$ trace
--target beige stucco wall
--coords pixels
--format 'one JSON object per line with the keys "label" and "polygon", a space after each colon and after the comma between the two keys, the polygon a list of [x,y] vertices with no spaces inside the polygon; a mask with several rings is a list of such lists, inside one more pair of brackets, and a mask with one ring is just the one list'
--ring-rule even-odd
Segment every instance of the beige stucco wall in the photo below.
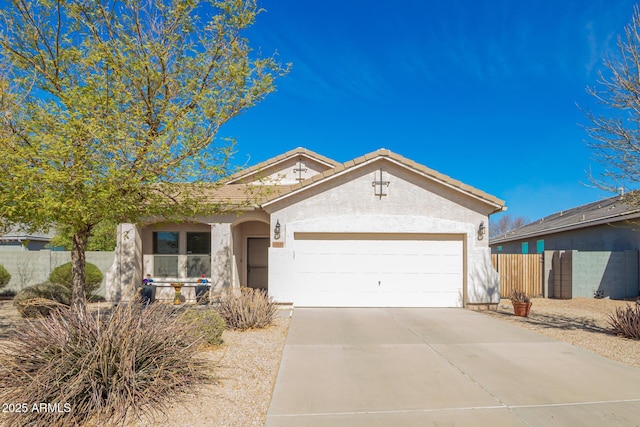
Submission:
{"label": "beige stucco wall", "polygon": [[[306,179],[310,178],[328,169],[328,166],[304,156],[298,156],[286,160],[271,167],[266,168],[258,172],[249,180],[254,184],[270,184],[287,185],[299,182],[299,178]],[[294,171],[299,168],[307,170],[299,171]]]}
{"label": "beige stucco wall", "polygon": [[[107,281],[107,294],[116,297],[124,294],[125,285],[138,284],[145,273],[142,261],[143,254],[152,254],[152,231],[211,231],[212,246],[211,261],[211,277],[215,291],[246,285],[246,238],[251,237],[271,237],[271,246],[269,253],[269,290],[277,298],[278,290],[291,285],[290,261],[294,255],[295,243],[293,236],[295,232],[330,232],[437,233],[463,236],[465,250],[464,269],[465,303],[499,302],[498,276],[491,264],[487,237],[478,241],[477,231],[481,221],[488,227],[488,217],[494,207],[465,193],[429,179],[385,159],[356,168],[292,195],[264,206],[264,211],[258,210],[201,218],[195,223],[176,224],[159,223],[139,228],[131,224],[122,225],[128,237],[116,250],[116,258],[120,260],[118,281],[114,272]],[[378,178],[382,166],[384,179],[390,181],[386,195],[381,197],[375,194],[372,182]],[[279,165],[280,170],[266,171],[276,175],[291,172],[298,159],[292,159],[290,163]],[[274,239],[273,228],[277,220],[283,229],[279,239]],[[314,169],[312,163],[305,159],[305,166],[316,172],[326,167],[320,164]]]}
{"label": "beige stucco wall", "polygon": [[[187,231],[211,232],[211,280],[214,292],[219,292],[231,288],[238,288],[246,283],[246,249],[245,245],[247,237],[269,237],[269,215],[261,211],[250,211],[242,213],[232,213],[200,218],[195,222],[184,223],[160,222],[138,227],[133,224],[120,224],[119,229],[119,238],[115,253],[116,262],[106,277],[107,298],[113,301],[128,300],[140,284],[144,275],[153,273],[152,260],[144,256],[153,254],[153,231],[174,231],[181,232],[180,239],[185,240]],[[186,246],[185,241],[181,241],[180,251],[183,256]]]}
{"label": "beige stucco wall", "polygon": [[138,285],[142,279],[142,244],[140,230],[135,224],[120,224],[117,229],[117,242],[115,250],[115,260],[113,266],[106,275],[106,299],[109,301],[127,301],[133,296]]}
{"label": "beige stucco wall", "polygon": [[[458,191],[425,179],[400,167],[385,161],[373,163],[283,200],[264,207],[271,215],[272,224],[279,220],[282,228],[282,236],[278,241],[283,247],[274,247],[274,236],[270,251],[269,285],[277,300],[278,287],[285,288],[296,285],[289,282],[291,275],[288,269],[289,261],[294,255],[295,247],[294,232],[376,232],[461,234],[465,236],[466,257],[465,261],[466,303],[499,302],[498,276],[491,264],[487,237],[478,241],[477,231],[481,222],[488,225],[488,215],[493,208]],[[380,166],[385,171],[384,178],[389,180],[388,195],[381,197],[375,195],[372,182],[379,177]]]}

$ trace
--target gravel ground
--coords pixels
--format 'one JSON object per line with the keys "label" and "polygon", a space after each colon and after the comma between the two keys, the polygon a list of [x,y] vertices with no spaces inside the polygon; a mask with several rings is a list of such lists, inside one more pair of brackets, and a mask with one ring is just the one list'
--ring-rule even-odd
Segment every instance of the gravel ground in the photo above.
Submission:
{"label": "gravel ground", "polygon": [[578,298],[566,300],[535,298],[528,318],[514,316],[511,302],[507,299],[500,301],[497,312],[487,311],[483,313],[505,321],[510,322],[557,340],[566,342],[578,347],[597,353],[603,356],[629,365],[640,368],[640,340],[631,340],[616,336],[611,334],[608,319],[610,314],[614,313],[617,307],[624,307],[635,302],[605,299]]}
{"label": "gravel ground", "polygon": [[[278,317],[273,325],[264,329],[252,330],[241,332],[228,330],[223,333],[224,344],[219,347],[202,351],[202,357],[210,360],[211,374],[217,380],[213,383],[204,385],[195,389],[188,395],[181,396],[179,400],[170,404],[152,419],[133,420],[127,423],[127,427],[147,427],[160,425],[164,427],[187,427],[264,426],[282,355],[290,321],[291,309],[281,309]],[[11,338],[11,329],[16,323],[24,321],[13,306],[12,301],[0,301],[0,345]],[[4,424],[0,413],[0,425]],[[101,307],[110,306],[102,302]],[[99,307],[92,304],[93,309]]]}
{"label": "gravel ground", "polygon": [[147,427],[160,425],[164,427],[247,426],[264,426],[287,335],[290,320],[288,309],[276,321],[274,325],[262,330],[252,330],[241,332],[226,330],[223,334],[224,345],[219,348],[204,352],[203,356],[211,361],[212,374],[217,378],[216,383],[200,387],[180,401],[168,406],[163,413],[152,420],[144,420],[138,423],[129,423],[131,427]]}
{"label": "gravel ground", "polygon": [[[166,427],[213,426],[260,426],[264,425],[290,322],[289,310],[282,310],[274,326],[261,330],[254,330],[243,332],[225,331],[223,335],[224,345],[215,349],[203,351],[202,355],[211,361],[211,369],[217,382],[199,387],[177,402],[169,405],[155,419],[130,422],[127,427],[146,427],[159,424]],[[614,336],[609,332],[608,317],[615,309],[632,303],[605,299],[576,298],[571,300],[534,299],[529,318],[514,317],[510,300],[502,300],[496,312],[486,311],[485,314],[597,353],[617,361],[640,368],[640,340],[630,340]],[[10,301],[0,301],[0,342],[11,337],[8,330],[13,323],[20,320]]]}

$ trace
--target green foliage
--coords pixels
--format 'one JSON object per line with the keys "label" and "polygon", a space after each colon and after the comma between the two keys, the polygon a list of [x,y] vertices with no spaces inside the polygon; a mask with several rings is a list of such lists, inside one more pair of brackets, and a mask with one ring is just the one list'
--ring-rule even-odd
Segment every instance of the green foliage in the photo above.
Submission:
{"label": "green foliage", "polygon": [[4,287],[9,283],[11,279],[11,275],[10,274],[3,265],[0,265],[0,289]]}
{"label": "green foliage", "polygon": [[[135,223],[144,218],[157,217],[169,220],[229,210],[229,205],[201,195],[212,190],[229,171],[233,142],[217,136],[223,125],[273,92],[275,79],[289,71],[272,56],[262,57],[251,49],[245,34],[261,11],[254,0],[189,1],[150,1],[104,2],[90,0],[79,2],[7,2],[0,12],[0,170],[12,172],[0,174],[0,221],[25,224],[32,229],[57,226],[73,239],[72,263],[83,263],[79,254],[87,250],[87,241],[99,224]],[[74,278],[74,304],[83,302],[79,290],[84,278]]]}
{"label": "green foliage", "polygon": [[[121,304],[105,316],[72,309],[63,309],[53,312],[50,317],[20,325],[14,339],[2,346],[4,363],[0,364],[0,402],[62,402],[70,404],[70,411],[33,412],[4,414],[6,425],[17,426],[108,425],[123,424],[126,415],[136,418],[161,413],[181,392],[207,380],[205,360],[197,356],[197,336],[189,330],[171,308],[160,304],[144,308],[134,304],[129,305]],[[37,386],[25,386],[25,379],[37,378]]]}
{"label": "green foliage", "polygon": [[[100,286],[103,279],[103,275],[99,268],[94,264],[90,263],[86,263],[85,268],[85,277],[84,290],[86,296],[91,296]],[[64,286],[71,291],[72,289],[72,263],[69,262],[56,267],[51,273],[48,279],[50,282],[59,284]]]}
{"label": "green foliage", "polygon": [[264,291],[257,289],[243,288],[241,294],[228,293],[221,298],[220,303],[217,307],[218,312],[226,322],[229,328],[243,330],[254,328],[263,328],[273,323],[278,311],[277,303]]}
{"label": "green foliage", "polygon": [[25,288],[18,293],[14,298],[14,305],[23,317],[31,318],[47,316],[56,308],[62,306],[69,306],[71,299],[71,293],[68,288],[59,284],[46,282],[40,284]]}
{"label": "green foliage", "polygon": [[[113,223],[101,222],[93,228],[88,238],[86,251],[112,251],[116,248],[117,230],[117,224]],[[73,242],[73,236],[72,232],[66,229],[59,230],[59,231],[51,240],[49,244],[50,247],[61,247],[68,251],[72,250]]]}
{"label": "green foliage", "polygon": [[614,334],[628,338],[635,339],[640,339],[640,304],[636,303],[635,305],[628,305],[623,308],[619,306],[614,314],[609,315],[609,323]]}
{"label": "green foliage", "polygon": [[222,335],[223,332],[226,328],[226,322],[214,309],[209,306],[200,307],[188,309],[182,319],[187,323],[188,327],[193,328],[198,334],[202,336],[205,343],[212,346],[217,346],[223,344]]}

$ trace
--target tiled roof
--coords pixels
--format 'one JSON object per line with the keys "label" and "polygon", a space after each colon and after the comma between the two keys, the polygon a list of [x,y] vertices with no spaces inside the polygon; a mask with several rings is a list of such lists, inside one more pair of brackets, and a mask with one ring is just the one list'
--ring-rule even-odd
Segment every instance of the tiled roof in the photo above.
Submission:
{"label": "tiled roof", "polygon": [[504,201],[452,178],[386,149],[380,149],[344,163],[301,182],[282,189],[281,193],[272,195],[267,199],[267,203],[288,195],[323,180],[328,179],[332,176],[357,167],[366,163],[372,161],[382,158],[386,158],[440,183],[466,193],[494,206],[496,212],[502,210],[504,206]]}
{"label": "tiled roof", "polygon": [[339,165],[339,163],[333,160],[307,149],[299,147],[278,156],[269,159],[231,175],[224,181],[231,184],[243,178],[261,170],[296,156],[304,155],[326,164],[330,167],[334,167]]}
{"label": "tiled roof", "polygon": [[[225,204],[238,208],[243,206],[250,207],[258,207],[275,201],[332,177],[370,162],[383,158],[401,165],[439,183],[467,194],[493,206],[496,212],[502,210],[504,206],[504,201],[477,189],[386,149],[381,149],[341,164],[303,148],[298,148],[232,175],[225,185],[215,186],[210,192],[203,194],[210,202]],[[240,179],[254,172],[300,154],[304,154],[332,165],[333,167],[296,184],[286,185],[250,185],[237,183]],[[253,200],[247,204],[248,197]]]}
{"label": "tiled roof", "polygon": [[277,186],[237,184],[225,184],[227,185],[216,186],[209,191],[203,191],[202,196],[210,202],[231,206],[231,211],[244,206],[249,207],[255,207],[259,206],[274,195],[278,195],[288,191],[290,186]]}
{"label": "tiled roof", "polygon": [[640,209],[632,204],[626,203],[630,200],[628,196],[616,196],[553,214],[525,225],[519,228],[491,238],[489,244],[497,244],[571,230],[636,218],[640,217]]}

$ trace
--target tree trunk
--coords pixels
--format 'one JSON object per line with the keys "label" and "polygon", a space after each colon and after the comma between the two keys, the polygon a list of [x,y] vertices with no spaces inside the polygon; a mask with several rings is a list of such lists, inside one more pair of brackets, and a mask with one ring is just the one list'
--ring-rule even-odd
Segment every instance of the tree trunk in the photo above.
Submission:
{"label": "tree trunk", "polygon": [[84,289],[85,277],[86,255],[86,250],[89,233],[87,230],[83,230],[74,234],[71,254],[72,270],[72,294],[71,305],[73,309],[82,310],[86,309],[86,297]]}

